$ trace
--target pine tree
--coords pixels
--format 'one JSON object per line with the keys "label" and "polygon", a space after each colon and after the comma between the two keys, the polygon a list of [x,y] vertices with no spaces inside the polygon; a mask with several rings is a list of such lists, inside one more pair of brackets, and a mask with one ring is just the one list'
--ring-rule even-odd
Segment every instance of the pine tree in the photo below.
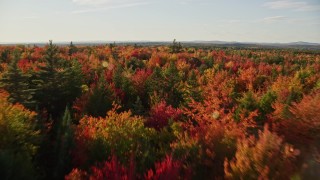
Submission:
{"label": "pine tree", "polygon": [[123,83],[123,79],[124,79],[122,74],[124,70],[120,64],[118,64],[114,71],[113,76],[113,83],[114,83],[116,88],[120,89],[122,87]]}
{"label": "pine tree", "polygon": [[147,92],[149,96],[154,94],[154,92],[156,92],[160,95],[162,95],[164,90],[165,84],[164,77],[162,73],[162,71],[160,67],[156,66],[153,71],[153,72],[148,78],[146,81],[146,86]]}
{"label": "pine tree", "polygon": [[31,89],[29,86],[28,81],[30,77],[22,72],[17,65],[20,58],[20,52],[16,51],[14,53],[14,57],[8,68],[8,71],[5,73],[0,81],[0,87],[3,87],[6,91],[10,93],[9,100],[10,102],[15,103],[20,103],[24,105],[29,108],[34,106],[35,102],[32,98],[34,93],[34,89]]}
{"label": "pine tree", "polygon": [[142,102],[139,96],[137,96],[137,98],[134,104],[133,105],[133,109],[132,107],[133,113],[133,114],[137,115],[141,115],[145,114],[145,109],[143,105],[142,106]]}
{"label": "pine tree", "polygon": [[5,49],[1,52],[0,58],[0,62],[8,62],[9,60],[10,55],[10,51],[11,50]]}
{"label": "pine tree", "polygon": [[264,115],[268,114],[274,111],[273,107],[272,106],[272,105],[275,101],[277,97],[275,93],[276,92],[270,91],[267,92],[262,96],[259,102],[259,109],[263,116]]}
{"label": "pine tree", "polygon": [[187,106],[190,101],[191,103],[191,99],[192,99],[198,102],[202,100],[202,98],[200,86],[197,80],[197,77],[194,71],[195,70],[192,70],[185,84],[184,83],[183,92],[183,97],[185,105]]}
{"label": "pine tree", "polygon": [[238,99],[238,101],[239,105],[235,111],[235,120],[238,121],[241,119],[241,115],[245,115],[243,116],[248,117],[250,112],[252,112],[258,109],[259,107],[259,105],[257,99],[255,95],[252,91],[247,91],[249,92],[244,93],[242,98]]}
{"label": "pine tree", "polygon": [[168,90],[172,89],[175,85],[181,81],[181,76],[180,78],[179,72],[176,66],[174,61],[171,61],[168,68],[166,70],[165,68],[164,75],[167,82],[167,86]]}
{"label": "pine tree", "polygon": [[114,92],[111,90],[103,75],[101,75],[97,83],[90,89],[88,101],[85,106],[85,112],[89,115],[96,117],[100,117],[99,116],[103,117],[107,114],[105,113],[112,108],[112,103],[115,98]]}
{"label": "pine tree", "polygon": [[73,43],[71,40],[69,47],[69,51],[68,52],[69,56],[70,56],[75,53],[76,53],[78,49],[77,48]]}
{"label": "pine tree", "polygon": [[75,60],[71,62],[65,67],[64,66],[64,71],[59,72],[58,75],[59,79],[61,83],[62,92],[61,93],[62,98],[61,104],[62,102],[64,106],[67,104],[72,103],[75,99],[75,98],[80,96],[82,92],[81,85],[82,87],[83,80],[83,76],[81,68],[81,66],[78,61]]}
{"label": "pine tree", "polygon": [[55,168],[54,177],[59,179],[63,178],[64,174],[65,174],[71,170],[67,168],[70,167],[70,150],[72,146],[73,133],[71,125],[72,125],[72,120],[70,111],[68,107],[69,106],[66,106],[62,120],[57,128],[57,132],[55,149],[55,153],[57,156]]}
{"label": "pine tree", "polygon": [[41,109],[46,108],[49,114],[53,114],[54,112],[55,107],[54,106],[54,102],[58,100],[58,96],[60,93],[58,88],[58,84],[59,80],[58,79],[56,70],[58,58],[57,54],[58,52],[58,47],[52,44],[52,41],[50,41],[45,53],[46,53],[43,60],[45,62],[45,66],[39,66],[39,71],[34,75],[36,76],[33,82],[37,91],[36,90],[35,98],[38,102],[39,104],[39,108]]}
{"label": "pine tree", "polygon": [[58,56],[58,47],[52,44],[52,41],[50,41],[45,54],[43,61],[45,62],[45,66],[39,66],[39,71],[35,73],[35,77],[32,83],[33,83],[36,89],[35,99],[38,101],[39,109],[46,109],[51,116],[55,119],[59,117],[63,111],[63,107],[65,107],[68,103],[72,103],[73,100],[80,95],[81,91],[82,79],[82,75],[80,65],[74,61],[72,62],[61,59]]}
{"label": "pine tree", "polygon": [[172,45],[171,44],[170,49],[171,53],[177,53],[181,52],[182,46],[180,42],[176,42],[176,39],[174,39]]}
{"label": "pine tree", "polygon": [[178,107],[183,100],[183,94],[181,90],[180,81],[181,83],[182,79],[176,66],[174,62],[175,61],[171,61],[169,67],[164,71],[165,83],[165,92],[168,93],[168,98],[167,103],[171,105],[176,108],[177,107]]}

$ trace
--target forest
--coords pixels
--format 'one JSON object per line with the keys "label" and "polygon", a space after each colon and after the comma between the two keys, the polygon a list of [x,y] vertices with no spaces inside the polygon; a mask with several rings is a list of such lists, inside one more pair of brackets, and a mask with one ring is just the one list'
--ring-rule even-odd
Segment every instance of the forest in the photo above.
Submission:
{"label": "forest", "polygon": [[64,179],[68,180],[137,179],[157,180],[192,179],[319,179],[320,172],[320,50],[312,50],[273,48],[252,48],[214,47],[206,48],[187,46],[175,41],[169,45],[119,45],[115,43],[89,46],[72,44],[63,46],[50,42],[44,46],[30,45],[4,45],[0,47],[0,179]]}

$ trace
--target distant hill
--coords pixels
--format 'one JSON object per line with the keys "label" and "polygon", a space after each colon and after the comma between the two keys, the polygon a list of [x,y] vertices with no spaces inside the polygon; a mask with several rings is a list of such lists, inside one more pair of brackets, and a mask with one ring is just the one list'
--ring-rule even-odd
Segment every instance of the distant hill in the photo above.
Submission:
{"label": "distant hill", "polygon": [[[221,41],[208,41],[196,40],[194,41],[179,41],[185,46],[194,46],[198,47],[202,46],[211,47],[224,47],[247,48],[286,48],[303,49],[320,50],[320,43],[316,43],[300,41],[296,42],[284,43],[263,43],[253,42]],[[73,41],[73,44],[78,45],[89,46],[98,45],[102,45],[114,43],[114,42],[119,45],[133,45],[148,46],[152,46],[169,45],[173,42],[169,41],[77,41]],[[0,45],[32,45],[43,46],[47,44],[47,42],[34,42],[12,43],[1,43],[0,41]],[[71,42],[53,42],[56,44],[62,46],[69,45]]]}
{"label": "distant hill", "polygon": [[313,43],[307,42],[299,41],[297,42],[292,42],[287,44],[292,45],[299,45],[314,46],[319,46],[320,44],[318,43]]}
{"label": "distant hill", "polygon": [[282,43],[268,43],[248,42],[238,42],[234,41],[230,42],[226,41],[184,41],[186,42],[181,42],[190,45],[194,44],[195,45],[207,45],[223,47],[230,47],[249,48],[286,48],[303,49],[307,49],[320,50],[320,43],[315,43],[299,41],[298,42]]}

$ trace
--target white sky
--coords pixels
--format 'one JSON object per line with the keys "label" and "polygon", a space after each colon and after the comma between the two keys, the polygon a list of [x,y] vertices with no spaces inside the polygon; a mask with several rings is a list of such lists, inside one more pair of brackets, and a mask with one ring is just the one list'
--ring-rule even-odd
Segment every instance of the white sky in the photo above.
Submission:
{"label": "white sky", "polygon": [[276,1],[268,0],[0,0],[0,42],[47,42],[50,38],[56,42],[61,41],[141,41],[145,40],[154,41],[170,41],[175,38],[179,41],[202,40],[212,40],[254,42],[288,42],[303,41],[320,43],[320,0],[280,0]]}

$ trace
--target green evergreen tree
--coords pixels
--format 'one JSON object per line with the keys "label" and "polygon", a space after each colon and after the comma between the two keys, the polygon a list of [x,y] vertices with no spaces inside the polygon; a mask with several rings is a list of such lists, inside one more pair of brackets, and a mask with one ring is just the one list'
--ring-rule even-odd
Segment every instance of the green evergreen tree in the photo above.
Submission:
{"label": "green evergreen tree", "polygon": [[1,53],[0,58],[0,62],[9,62],[10,54],[10,50],[8,49],[4,49]]}
{"label": "green evergreen tree", "polygon": [[174,39],[172,45],[170,47],[170,52],[173,53],[177,53],[181,52],[182,48],[182,46],[180,42],[176,42],[176,39]]}
{"label": "green evergreen tree", "polygon": [[258,101],[259,115],[256,119],[258,125],[263,126],[267,119],[267,115],[273,112],[274,110],[272,106],[272,105],[276,100],[277,98],[276,93],[270,90],[268,91],[261,97],[259,103]]}
{"label": "green evergreen tree", "polygon": [[75,98],[81,94],[82,76],[80,65],[75,61],[70,62],[59,58],[58,53],[59,50],[57,46],[52,44],[52,40],[47,47],[43,61],[45,62],[45,66],[39,66],[39,71],[35,75],[34,79],[32,82],[36,89],[35,99],[38,103],[40,109],[46,109],[51,116],[55,119],[59,117],[63,111],[63,107],[65,107],[68,103],[72,103]]}
{"label": "green evergreen tree", "polygon": [[122,86],[121,88],[122,90],[125,94],[125,96],[123,100],[124,108],[128,109],[132,107],[132,105],[136,100],[137,93],[136,92],[133,86],[131,79],[127,77],[123,77],[122,82]]}
{"label": "green evergreen tree", "polygon": [[256,98],[255,97],[253,92],[251,91],[247,91],[249,92],[244,93],[242,98],[238,99],[238,102],[239,104],[236,110],[235,111],[235,117],[236,121],[238,121],[240,120],[240,116],[241,114],[245,116],[246,118],[249,114],[249,113],[254,111],[258,109],[259,107],[259,105]]}
{"label": "green evergreen tree", "polygon": [[198,87],[199,85],[199,84],[197,80],[196,74],[195,74],[194,70],[191,70],[191,72],[187,80],[187,82],[190,86],[194,87]]}
{"label": "green evergreen tree", "polygon": [[0,80],[0,87],[3,87],[10,94],[9,99],[10,102],[15,103],[20,103],[30,108],[34,106],[36,102],[32,99],[34,94],[35,90],[30,88],[30,86],[28,83],[29,78],[28,74],[24,74],[20,69],[17,64],[20,59],[21,54],[20,52],[16,50],[13,55],[14,57],[8,68],[8,71],[4,73],[3,77]]}
{"label": "green evergreen tree", "polygon": [[121,65],[120,64],[118,65],[117,66],[114,71],[113,78],[113,82],[115,85],[115,87],[120,89],[122,86],[123,79],[122,77],[123,69]]}
{"label": "green evergreen tree", "polygon": [[134,104],[133,105],[133,109],[132,107],[133,114],[138,115],[144,115],[145,113],[146,112],[141,100],[139,96],[137,96],[137,98]]}
{"label": "green evergreen tree", "polygon": [[190,101],[191,103],[191,99],[192,99],[199,102],[200,101],[202,101],[202,97],[199,83],[198,83],[196,74],[195,74],[194,70],[192,70],[186,82],[185,87],[183,87],[183,96],[185,104],[183,105],[187,106]]}
{"label": "green evergreen tree", "polygon": [[165,85],[164,92],[166,92],[168,97],[166,102],[176,108],[177,107],[182,103],[183,103],[183,93],[180,84],[182,80],[182,77],[181,77],[177,68],[174,62],[175,61],[171,61],[168,68],[164,70]]}
{"label": "green evergreen tree", "polygon": [[175,85],[181,81],[183,79],[180,76],[179,72],[176,66],[174,61],[171,61],[168,67],[169,68],[166,68],[164,72],[164,76],[166,80],[167,83],[166,84],[168,89],[166,90],[168,90],[172,89]]}
{"label": "green evergreen tree", "polygon": [[41,109],[45,108],[49,113],[49,114],[53,114],[55,110],[54,102],[57,102],[60,89],[58,89],[58,84],[60,81],[58,78],[56,68],[57,68],[58,54],[58,47],[52,44],[52,41],[50,41],[45,53],[45,55],[43,61],[45,62],[45,66],[39,66],[39,71],[35,73],[35,78],[33,82],[37,91],[36,90],[35,98],[39,104],[39,108]]}
{"label": "green evergreen tree", "polygon": [[69,47],[69,51],[68,52],[69,56],[70,56],[75,53],[76,53],[78,49],[77,48],[73,43],[71,40]]}
{"label": "green evergreen tree", "polygon": [[72,120],[70,111],[68,107],[66,107],[65,110],[62,120],[62,122],[61,120],[57,129],[57,134],[55,147],[55,151],[56,157],[57,155],[54,176],[55,179],[59,179],[63,178],[66,173],[70,171],[71,163],[70,151],[72,146],[73,137],[73,133],[71,125],[72,125]]}
{"label": "green evergreen tree", "polygon": [[165,84],[164,76],[163,76],[161,68],[157,66],[153,69],[153,73],[150,75],[146,81],[146,86],[147,92],[149,96],[156,92],[159,94],[157,95],[162,95],[164,90]]}
{"label": "green evergreen tree", "polygon": [[98,81],[90,91],[90,92],[87,104],[86,102],[85,112],[89,115],[96,117],[103,117],[106,115],[107,111],[111,109],[112,107],[112,103],[115,98],[115,96],[113,92],[108,85],[103,75],[102,74]]}
{"label": "green evergreen tree", "polygon": [[268,114],[274,111],[273,107],[272,106],[272,105],[275,101],[277,97],[275,92],[271,91],[268,91],[267,93],[262,96],[259,102],[259,106],[260,112],[264,115]]}

